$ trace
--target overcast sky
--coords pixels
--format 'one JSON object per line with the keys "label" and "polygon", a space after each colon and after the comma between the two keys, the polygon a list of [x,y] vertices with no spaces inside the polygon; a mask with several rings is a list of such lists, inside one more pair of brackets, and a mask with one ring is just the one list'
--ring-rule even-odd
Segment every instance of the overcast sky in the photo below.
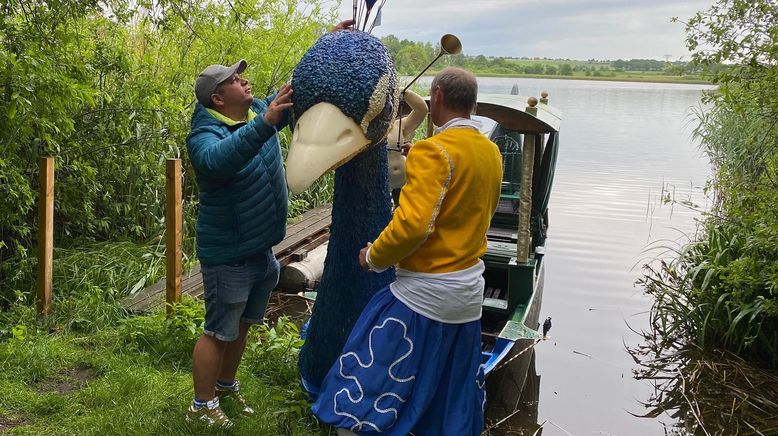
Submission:
{"label": "overcast sky", "polygon": [[[688,60],[688,53],[685,48],[683,24],[669,21],[675,16],[684,21],[698,11],[708,9],[714,0],[386,0],[382,16],[382,25],[374,29],[373,34],[379,37],[392,34],[401,39],[436,42],[444,33],[454,33],[462,40],[464,54],[471,55],[565,58],[574,59],[621,59],[638,58],[662,59],[669,54],[672,60]],[[341,17],[345,19],[352,17],[352,0],[343,0],[340,5]]]}

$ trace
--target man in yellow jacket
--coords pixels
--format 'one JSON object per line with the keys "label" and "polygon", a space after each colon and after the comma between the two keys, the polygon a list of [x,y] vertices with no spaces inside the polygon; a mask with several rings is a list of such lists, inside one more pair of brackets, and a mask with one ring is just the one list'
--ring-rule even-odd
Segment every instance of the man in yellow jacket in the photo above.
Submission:
{"label": "man in yellow jacket", "polygon": [[376,294],[358,320],[338,360],[326,377],[319,397],[311,409],[321,420],[338,428],[341,434],[367,434],[480,435],[483,428],[483,412],[485,405],[484,379],[480,340],[480,322],[484,285],[484,265],[480,258],[487,251],[486,233],[499,200],[502,177],[502,160],[498,147],[480,132],[478,122],[470,118],[476,105],[477,83],[473,75],[462,69],[446,68],[433,79],[430,92],[430,111],[433,123],[439,127],[436,135],[415,144],[409,152],[406,163],[407,183],[403,188],[392,220],[375,241],[359,252],[362,268],[380,272],[397,265],[397,280]]}

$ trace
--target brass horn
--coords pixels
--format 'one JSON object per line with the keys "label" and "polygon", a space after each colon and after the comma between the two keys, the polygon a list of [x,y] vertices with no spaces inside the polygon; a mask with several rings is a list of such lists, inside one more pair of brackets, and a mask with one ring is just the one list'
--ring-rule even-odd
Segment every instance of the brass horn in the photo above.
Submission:
{"label": "brass horn", "polygon": [[405,87],[402,91],[403,95],[412,84],[434,64],[439,58],[445,54],[448,55],[456,55],[461,53],[462,47],[461,43],[457,36],[450,34],[446,34],[441,37],[440,44],[440,53]]}

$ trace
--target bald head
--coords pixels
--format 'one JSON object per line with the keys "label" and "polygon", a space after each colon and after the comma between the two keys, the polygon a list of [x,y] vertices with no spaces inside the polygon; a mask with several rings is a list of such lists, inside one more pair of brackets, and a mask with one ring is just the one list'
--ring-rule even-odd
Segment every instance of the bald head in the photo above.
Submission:
{"label": "bald head", "polygon": [[431,93],[435,91],[436,87],[439,87],[442,93],[445,106],[452,111],[471,114],[475,109],[477,98],[478,88],[476,78],[469,72],[463,69],[455,67],[447,67],[438,73],[433,80],[431,86]]}

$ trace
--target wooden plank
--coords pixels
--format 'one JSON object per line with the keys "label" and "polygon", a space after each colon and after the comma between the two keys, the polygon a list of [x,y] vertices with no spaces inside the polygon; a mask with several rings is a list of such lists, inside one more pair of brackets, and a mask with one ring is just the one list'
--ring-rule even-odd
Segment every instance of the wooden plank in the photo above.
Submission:
{"label": "wooden plank", "polygon": [[[166,281],[163,277],[163,279],[155,283],[140,291],[131,297],[126,299],[124,305],[128,310],[143,309],[154,304],[150,301],[158,298],[159,302],[164,301],[163,293],[166,292]],[[188,273],[182,275],[182,294],[187,293],[188,289],[198,282],[202,283],[201,265],[199,263],[194,265]]]}
{"label": "wooden plank", "polygon": [[[166,280],[163,279],[143,289],[125,300],[124,304],[125,308],[132,311],[136,308],[143,308],[149,305],[148,300],[156,297],[160,297],[161,293],[166,289]],[[201,267],[199,263],[194,265],[188,273],[183,277],[182,288],[182,293],[185,290],[189,279],[201,277]]]}
{"label": "wooden plank", "polygon": [[278,260],[281,267],[283,267],[295,261],[295,254],[310,251],[329,240],[329,230],[325,232],[321,232],[313,235],[305,240],[303,244],[299,246],[292,251],[288,252],[288,255],[281,256]]}
{"label": "wooden plank", "polygon": [[[145,311],[157,307],[167,300],[163,294],[166,288],[165,285],[167,281],[163,280],[136,294],[143,296],[140,298],[127,300],[124,304],[126,309],[131,312]],[[203,276],[199,273],[183,279],[181,287],[181,295],[186,294],[191,295],[192,291],[198,288],[202,288]]]}
{"label": "wooden plank", "polygon": [[306,212],[301,216],[299,221],[293,224],[288,225],[286,231],[286,238],[292,236],[298,232],[304,230],[313,222],[319,221],[323,217],[331,216],[331,206],[324,206],[322,207],[316,208]]}
{"label": "wooden plank", "polygon": [[182,176],[180,159],[167,159],[166,166],[166,312],[169,317],[173,312],[173,304],[180,302],[181,298],[182,278],[181,280],[182,265]]}
{"label": "wooden plank", "polygon": [[[311,250],[329,239],[329,227],[331,223],[331,204],[308,211],[302,215],[300,221],[287,227],[287,237],[273,249],[274,253],[283,267],[291,261],[292,254],[306,250]],[[158,308],[166,300],[162,293],[167,291],[167,280],[163,279],[128,298],[123,302],[123,306],[130,312],[142,312]],[[187,294],[197,299],[203,296],[203,280],[200,265],[196,264],[190,271],[181,278],[181,294]]]}
{"label": "wooden plank", "polygon": [[317,222],[324,218],[327,218],[331,216],[331,207],[327,206],[314,209],[303,214],[300,221],[294,224],[287,226],[286,233],[286,239],[308,228],[312,223]]}
{"label": "wooden plank", "polygon": [[273,251],[276,256],[282,255],[287,251],[309,238],[329,227],[331,224],[331,216],[325,216],[327,217],[322,217],[317,221],[313,222],[309,221],[309,225],[306,229],[286,238],[280,243],[277,246],[273,247]]}
{"label": "wooden plank", "polygon": [[202,287],[204,279],[202,274],[198,273],[197,275],[192,276],[188,278],[184,281],[183,286],[182,292],[184,293],[191,294],[191,290],[199,286]]}
{"label": "wooden plank", "polygon": [[129,297],[123,303],[128,310],[133,310],[131,308],[143,306],[144,302],[150,298],[159,294],[166,289],[166,280],[161,280]]}
{"label": "wooden plank", "polygon": [[50,157],[42,157],[38,158],[39,168],[38,228],[38,258],[36,292],[36,307],[38,315],[47,315],[51,313],[53,258],[53,220],[54,198],[54,159]]}
{"label": "wooden plank", "polygon": [[329,214],[325,215],[321,214],[315,214],[304,221],[287,228],[285,239],[273,248],[274,254],[277,254],[287,249],[299,241],[299,240],[307,238],[311,233],[320,230],[322,227],[327,226],[331,223],[331,218]]}

